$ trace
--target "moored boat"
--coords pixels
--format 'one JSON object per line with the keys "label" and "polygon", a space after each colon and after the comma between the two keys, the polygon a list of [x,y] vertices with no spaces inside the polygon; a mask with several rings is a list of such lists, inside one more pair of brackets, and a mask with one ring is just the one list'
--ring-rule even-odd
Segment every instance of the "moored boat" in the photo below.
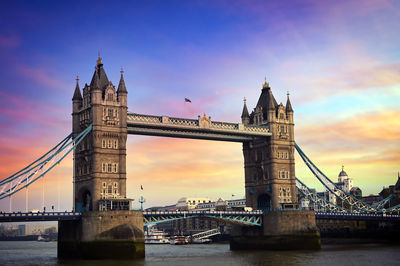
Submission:
{"label": "moored boat", "polygon": [[170,240],[170,244],[175,245],[184,245],[188,244],[188,241],[185,236],[174,236],[176,237],[171,237]]}
{"label": "moored boat", "polygon": [[208,238],[202,239],[194,239],[196,238],[192,239],[191,243],[194,244],[208,244],[212,243],[212,240]]}
{"label": "moored boat", "polygon": [[168,244],[169,242],[168,238],[167,237],[168,234],[161,230],[152,230],[145,233],[145,244]]}

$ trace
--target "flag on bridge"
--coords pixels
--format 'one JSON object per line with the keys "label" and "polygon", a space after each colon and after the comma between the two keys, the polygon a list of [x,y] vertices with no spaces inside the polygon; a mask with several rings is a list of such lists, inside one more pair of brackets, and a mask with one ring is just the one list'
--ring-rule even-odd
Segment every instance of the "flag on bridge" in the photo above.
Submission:
{"label": "flag on bridge", "polygon": [[191,100],[187,98],[184,98],[185,102],[187,102],[191,103]]}

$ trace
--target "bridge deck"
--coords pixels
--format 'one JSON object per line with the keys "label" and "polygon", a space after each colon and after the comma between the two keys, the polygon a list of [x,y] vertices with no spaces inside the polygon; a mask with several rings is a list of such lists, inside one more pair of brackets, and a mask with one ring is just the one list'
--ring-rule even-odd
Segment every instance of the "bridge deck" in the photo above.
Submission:
{"label": "bridge deck", "polygon": [[77,212],[45,212],[31,213],[33,212],[23,213],[19,212],[17,213],[0,213],[0,222],[13,222],[36,221],[48,221],[71,220],[77,220],[81,218],[81,213]]}
{"label": "bridge deck", "polygon": [[249,141],[257,137],[266,137],[272,135],[267,127],[257,126],[250,126],[237,123],[232,123],[211,121],[208,117],[199,117],[199,120],[192,119],[176,118],[165,116],[160,116],[144,115],[132,113],[128,113],[127,118],[128,134],[174,137],[180,138],[203,139],[236,142],[242,142]]}
{"label": "bridge deck", "polygon": [[[247,221],[259,223],[258,218],[262,218],[263,212],[261,211],[253,211],[249,212],[243,211],[167,211],[163,212],[151,211],[145,211],[143,214],[145,223],[155,221],[172,220],[196,217],[222,218],[235,220],[237,222],[246,223]],[[76,220],[81,219],[81,212],[44,212],[32,213],[18,212],[16,213],[0,213],[0,222],[13,222],[36,221],[48,221],[71,220]],[[400,215],[396,214],[378,214],[340,213],[316,212],[316,219],[347,220],[368,220],[389,221],[393,221],[395,220],[400,221]],[[255,217],[258,221],[254,220]]]}

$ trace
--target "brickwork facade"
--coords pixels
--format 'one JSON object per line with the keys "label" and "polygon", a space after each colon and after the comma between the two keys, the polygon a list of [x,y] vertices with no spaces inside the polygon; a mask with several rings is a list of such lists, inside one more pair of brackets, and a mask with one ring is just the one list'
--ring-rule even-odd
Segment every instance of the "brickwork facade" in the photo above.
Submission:
{"label": "brickwork facade", "polygon": [[78,79],[73,99],[73,133],[75,137],[88,126],[92,123],[93,129],[89,134],[79,145],[74,151],[74,208],[78,211],[86,211],[99,210],[99,200],[106,199],[126,198],[126,150],[127,128],[127,92],[123,76],[123,72],[121,69],[121,78],[117,91],[107,77],[104,70],[101,58],[99,56],[90,85],[86,84],[83,89],[83,97],[80,91]]}
{"label": "brickwork facade", "polygon": [[245,102],[242,114],[242,123],[246,125],[253,125],[268,127],[273,136],[265,138],[258,138],[253,141],[243,143],[243,148],[245,176],[246,205],[255,209],[261,209],[266,210],[297,207],[296,184],[295,186],[294,131],[293,110],[288,96],[286,106],[281,103],[278,105],[273,95],[269,85],[266,81],[263,86],[261,95],[256,106],[250,115]]}

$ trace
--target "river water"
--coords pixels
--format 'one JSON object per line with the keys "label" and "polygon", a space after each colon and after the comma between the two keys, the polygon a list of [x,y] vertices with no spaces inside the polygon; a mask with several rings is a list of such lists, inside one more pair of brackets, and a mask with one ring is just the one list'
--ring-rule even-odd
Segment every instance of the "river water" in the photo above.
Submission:
{"label": "river water", "polygon": [[395,246],[379,244],[335,245],[324,245],[320,251],[229,251],[229,244],[187,245],[183,246],[165,245],[146,245],[146,258],[134,261],[105,260],[97,261],[58,261],[56,256],[57,252],[57,243],[53,242],[8,241],[0,242],[0,265],[119,265],[136,265],[140,266],[157,265],[169,265],[173,266],[186,265],[192,266],[233,265],[316,265],[333,265],[337,266],[354,265],[360,266],[371,265],[400,265],[400,246]]}

